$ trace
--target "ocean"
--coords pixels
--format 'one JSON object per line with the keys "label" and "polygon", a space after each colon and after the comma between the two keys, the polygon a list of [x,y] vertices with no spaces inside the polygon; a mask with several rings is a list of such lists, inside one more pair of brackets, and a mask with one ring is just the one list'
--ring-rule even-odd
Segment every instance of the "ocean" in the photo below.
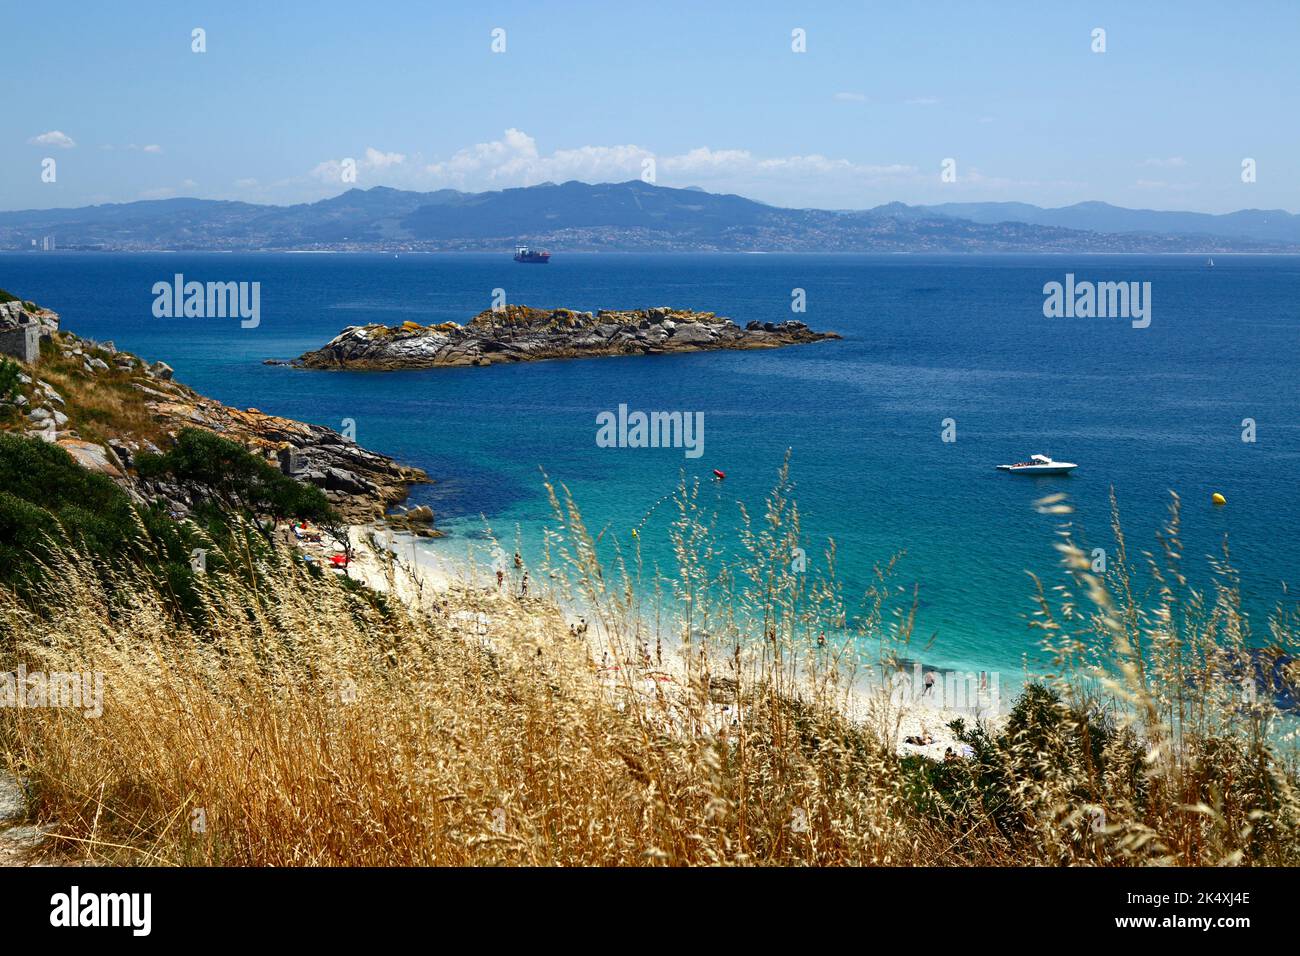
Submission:
{"label": "ocean", "polygon": [[[740,501],[757,516],[788,449],[810,572],[817,570],[826,538],[834,538],[847,595],[869,587],[873,566],[901,552],[895,584],[919,587],[918,638],[934,640],[924,659],[934,665],[1019,672],[1043,663],[1027,618],[1034,608],[1030,570],[1050,585],[1063,581],[1054,545],[1060,517],[1037,513],[1032,502],[1057,491],[1069,495],[1075,532],[1087,547],[1111,548],[1109,493],[1117,498],[1131,554],[1154,549],[1174,489],[1182,498],[1186,569],[1194,582],[1209,583],[1208,562],[1227,536],[1257,634],[1295,575],[1300,515],[1300,379],[1294,371],[1300,334],[1300,257],[1219,256],[1211,269],[1202,256],[581,255],[560,253],[546,266],[515,264],[508,254],[128,254],[32,253],[0,255],[0,287],[58,311],[68,329],[171,365],[180,380],[223,402],[342,428],[351,419],[361,444],[426,469],[437,483],[414,489],[411,502],[431,504],[447,537],[427,546],[450,556],[462,555],[487,523],[512,545],[517,527],[528,557],[540,553],[541,529],[552,521],[541,472],[570,487],[590,527],[624,537],[639,524],[646,559],[670,569],[669,507],[654,508],[683,476],[701,479],[725,533],[736,528]],[[263,365],[264,358],[293,358],[353,324],[464,321],[490,305],[498,288],[511,303],[590,310],[664,305],[719,312],[739,322],[801,319],[844,340],[759,352],[724,352],[402,372],[313,372]],[[235,319],[155,319],[152,286],[179,273],[188,280],[261,282],[261,323],[247,330]],[[1151,325],[1139,329],[1123,318],[1045,318],[1043,286],[1084,280],[1151,283]],[[597,447],[597,415],[629,409],[703,413],[703,450]],[[1037,451],[1080,464],[1069,477],[1026,478],[994,470]],[[807,312],[791,312],[796,290],[803,290]]]}

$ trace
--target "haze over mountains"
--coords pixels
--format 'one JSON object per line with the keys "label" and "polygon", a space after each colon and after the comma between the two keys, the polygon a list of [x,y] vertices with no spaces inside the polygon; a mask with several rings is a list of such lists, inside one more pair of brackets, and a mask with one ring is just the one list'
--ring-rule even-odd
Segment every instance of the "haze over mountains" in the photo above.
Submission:
{"label": "haze over mountains", "polygon": [[931,212],[981,223],[1009,221],[1110,233],[1141,232],[1160,234],[1200,235],[1294,244],[1300,241],[1300,217],[1281,210],[1244,210],[1220,215],[1192,212],[1128,209],[1101,202],[1084,202],[1061,208],[1045,208],[1017,202],[995,202],[991,203],[950,203],[921,207]]}
{"label": "haze over mountains", "polygon": [[417,192],[381,187],[354,189],[316,203],[280,206],[202,199],[165,199],[64,209],[0,212],[0,250],[40,249],[47,238],[62,250],[299,250],[378,251],[503,250],[520,243],[547,246],[553,251],[1043,252],[1300,252],[1300,216],[1277,210],[1245,210],[1223,215],[1126,209],[1094,201],[1051,210],[1023,203],[950,203],[926,207],[892,203],[861,212],[779,208],[734,195],[634,182],[591,184],[574,181],[478,193],[451,191]]}

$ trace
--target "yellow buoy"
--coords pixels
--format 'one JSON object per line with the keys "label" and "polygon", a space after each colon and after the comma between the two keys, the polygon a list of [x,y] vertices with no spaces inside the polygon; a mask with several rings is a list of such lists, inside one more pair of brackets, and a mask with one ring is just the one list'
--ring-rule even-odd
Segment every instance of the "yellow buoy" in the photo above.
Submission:
{"label": "yellow buoy", "polygon": [[1221,506],[1226,504],[1226,498],[1220,493],[1214,492],[1211,499],[1214,505]]}

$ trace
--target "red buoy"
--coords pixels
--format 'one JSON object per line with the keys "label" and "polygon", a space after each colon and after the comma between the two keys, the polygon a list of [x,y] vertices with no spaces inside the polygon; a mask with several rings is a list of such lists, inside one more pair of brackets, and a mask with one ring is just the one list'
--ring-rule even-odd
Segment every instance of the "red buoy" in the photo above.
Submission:
{"label": "red buoy", "polygon": [[714,469],[713,472],[714,476],[719,479],[725,479],[726,476],[725,473],[718,469]]}

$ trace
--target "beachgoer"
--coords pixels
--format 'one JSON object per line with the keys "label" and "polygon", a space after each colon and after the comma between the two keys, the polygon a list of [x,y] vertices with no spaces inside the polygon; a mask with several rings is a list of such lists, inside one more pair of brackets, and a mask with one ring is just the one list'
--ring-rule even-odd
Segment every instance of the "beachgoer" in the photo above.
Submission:
{"label": "beachgoer", "polygon": [[923,696],[930,693],[934,686],[935,682],[935,674],[932,672],[926,672],[924,679],[924,687]]}
{"label": "beachgoer", "polygon": [[497,569],[496,574],[497,586],[499,591],[503,587],[504,577],[504,571],[500,569]]}

